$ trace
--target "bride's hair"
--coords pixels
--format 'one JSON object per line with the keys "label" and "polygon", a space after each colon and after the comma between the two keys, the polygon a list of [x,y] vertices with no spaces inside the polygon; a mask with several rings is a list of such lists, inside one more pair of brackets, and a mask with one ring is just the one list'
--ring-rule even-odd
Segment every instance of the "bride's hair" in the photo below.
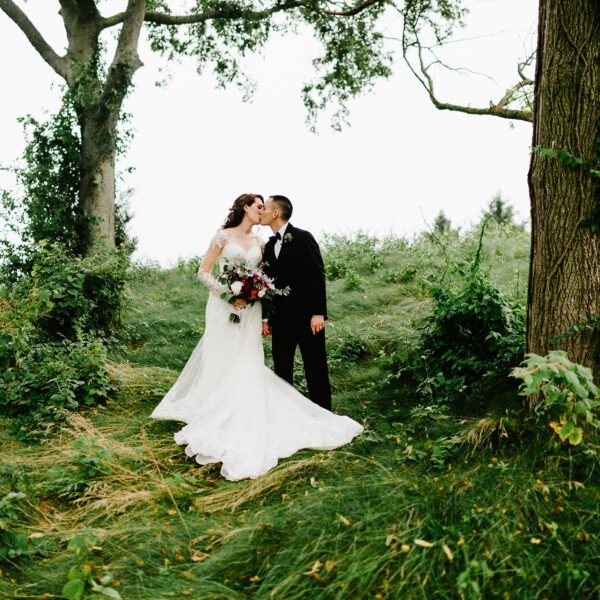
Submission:
{"label": "bride's hair", "polygon": [[241,194],[234,202],[230,209],[222,229],[225,229],[235,227],[241,223],[245,214],[244,207],[253,205],[257,198],[264,202],[263,196],[259,194]]}

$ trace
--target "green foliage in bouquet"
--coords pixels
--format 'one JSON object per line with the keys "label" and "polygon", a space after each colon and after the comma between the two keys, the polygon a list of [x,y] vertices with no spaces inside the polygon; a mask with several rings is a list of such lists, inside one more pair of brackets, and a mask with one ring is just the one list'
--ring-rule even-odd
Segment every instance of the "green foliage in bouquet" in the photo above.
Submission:
{"label": "green foliage in bouquet", "polygon": [[600,389],[593,383],[591,370],[581,365],[571,362],[564,351],[557,350],[549,353],[545,358],[535,354],[528,354],[524,366],[513,369],[512,375],[521,380],[520,395],[535,398],[532,409],[538,423],[545,423],[563,444],[577,446],[589,438],[600,430],[600,421],[598,417],[598,408],[600,404]]}

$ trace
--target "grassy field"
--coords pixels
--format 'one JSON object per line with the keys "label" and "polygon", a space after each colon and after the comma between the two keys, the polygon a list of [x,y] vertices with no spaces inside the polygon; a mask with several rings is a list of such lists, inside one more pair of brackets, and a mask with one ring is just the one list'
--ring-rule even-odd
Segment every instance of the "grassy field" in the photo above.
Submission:
{"label": "grassy field", "polygon": [[[198,467],[171,439],[178,423],[150,421],[148,415],[175,379],[203,331],[206,291],[194,280],[195,260],[170,270],[138,268],[130,286],[131,301],[124,317],[120,343],[113,346],[110,367],[120,391],[108,405],[77,414],[63,432],[39,445],[27,445],[2,432],[1,492],[24,494],[0,504],[0,517],[13,507],[16,531],[27,536],[41,551],[6,557],[0,575],[0,598],[59,598],[72,568],[85,582],[86,597],[109,597],[114,589],[125,599],[285,599],[598,598],[600,594],[599,497],[594,450],[576,460],[562,449],[550,451],[544,441],[506,419],[506,409],[516,397],[481,399],[482,410],[451,410],[421,399],[402,379],[384,383],[419,341],[419,325],[430,304],[419,282],[425,278],[440,277],[448,261],[471,261],[477,246],[476,236],[446,236],[443,247],[425,237],[410,241],[396,238],[377,242],[362,233],[351,238],[328,238],[325,242],[330,312],[327,333],[335,412],[351,415],[365,425],[365,432],[349,446],[330,452],[302,450],[256,481],[226,482],[219,475],[217,466]],[[483,267],[506,296],[523,301],[527,280],[528,234],[496,227],[486,234]],[[109,575],[94,596],[91,585]],[[304,387],[298,363],[298,387]]]}

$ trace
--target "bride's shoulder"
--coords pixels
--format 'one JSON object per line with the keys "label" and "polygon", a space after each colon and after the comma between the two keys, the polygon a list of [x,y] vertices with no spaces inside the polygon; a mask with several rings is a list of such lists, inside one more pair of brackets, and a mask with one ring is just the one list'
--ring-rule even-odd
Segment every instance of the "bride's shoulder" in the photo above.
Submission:
{"label": "bride's shoulder", "polygon": [[251,232],[251,236],[254,241],[256,245],[260,246],[261,250],[264,250],[264,247],[266,243],[266,240],[255,232]]}
{"label": "bride's shoulder", "polygon": [[225,229],[219,228],[212,238],[211,243],[211,247],[217,246],[222,249],[226,244],[229,239]]}

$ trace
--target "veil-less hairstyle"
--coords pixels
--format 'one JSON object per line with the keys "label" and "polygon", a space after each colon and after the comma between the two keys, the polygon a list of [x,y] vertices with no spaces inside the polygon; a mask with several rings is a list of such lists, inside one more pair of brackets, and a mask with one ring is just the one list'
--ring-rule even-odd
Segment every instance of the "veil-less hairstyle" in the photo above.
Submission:
{"label": "veil-less hairstyle", "polygon": [[234,202],[230,209],[222,229],[225,229],[235,227],[241,223],[245,214],[244,207],[253,205],[257,198],[263,203],[263,196],[259,194],[241,194]]}
{"label": "veil-less hairstyle", "polygon": [[278,210],[280,211],[281,218],[285,221],[289,221],[292,215],[293,207],[291,201],[286,197],[282,195],[272,195],[270,197]]}

